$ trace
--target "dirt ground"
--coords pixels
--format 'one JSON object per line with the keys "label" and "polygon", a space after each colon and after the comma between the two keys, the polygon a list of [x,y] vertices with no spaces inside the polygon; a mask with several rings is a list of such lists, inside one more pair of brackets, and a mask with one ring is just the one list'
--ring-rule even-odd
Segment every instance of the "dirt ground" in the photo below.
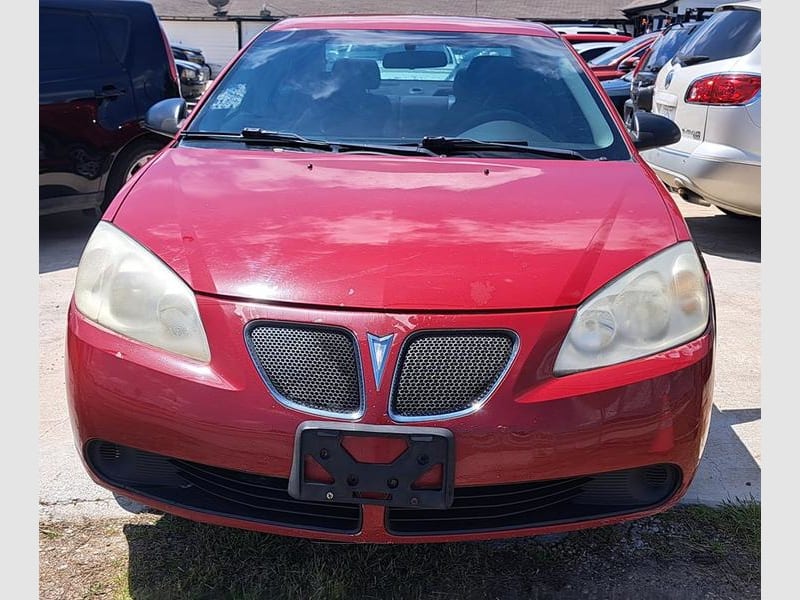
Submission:
{"label": "dirt ground", "polygon": [[326,544],[199,524],[168,515],[148,514],[131,515],[130,519],[40,523],[40,599],[90,598],[117,599],[158,599],[187,598],[208,599],[293,598],[312,599],[345,598],[530,599],[672,599],[743,600],[760,598],[760,504],[752,503],[717,509],[699,506],[680,506],[655,517],[624,524],[575,532],[560,538],[526,538],[508,541],[394,546]]}

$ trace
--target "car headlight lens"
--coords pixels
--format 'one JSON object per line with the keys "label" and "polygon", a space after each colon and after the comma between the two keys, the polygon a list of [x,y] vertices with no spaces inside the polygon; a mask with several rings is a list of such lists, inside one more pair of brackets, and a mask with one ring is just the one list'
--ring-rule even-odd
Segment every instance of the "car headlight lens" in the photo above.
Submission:
{"label": "car headlight lens", "polygon": [[182,69],[180,73],[181,80],[189,81],[193,81],[197,78],[197,74],[195,71],[188,69]]}
{"label": "car headlight lens", "polygon": [[175,273],[154,255],[110,223],[101,220],[86,245],[78,267],[74,296],[76,308],[87,318],[111,330],[130,338],[204,362],[210,361],[210,351],[193,292]]}
{"label": "car headlight lens", "polygon": [[705,330],[709,319],[710,297],[705,275],[696,250],[691,242],[682,242],[637,265],[594,294],[579,307],[555,362],[554,373],[560,375],[602,367],[657,353],[696,338]]}

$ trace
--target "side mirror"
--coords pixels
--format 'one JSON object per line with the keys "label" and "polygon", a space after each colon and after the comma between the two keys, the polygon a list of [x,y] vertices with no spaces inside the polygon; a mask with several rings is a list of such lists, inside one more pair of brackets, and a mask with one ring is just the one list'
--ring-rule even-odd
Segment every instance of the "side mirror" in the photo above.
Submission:
{"label": "side mirror", "polygon": [[180,128],[182,121],[187,117],[187,106],[186,101],[182,98],[167,98],[156,103],[146,112],[144,124],[145,128],[155,133],[172,138]]}
{"label": "side mirror", "polygon": [[675,122],[663,116],[644,111],[638,110],[631,113],[626,122],[627,129],[636,147],[639,151],[677,143],[681,138],[681,132]]}
{"label": "side mirror", "polygon": [[618,66],[618,70],[624,72],[628,72],[634,69],[637,65],[639,61],[639,57],[629,57],[622,61]]}

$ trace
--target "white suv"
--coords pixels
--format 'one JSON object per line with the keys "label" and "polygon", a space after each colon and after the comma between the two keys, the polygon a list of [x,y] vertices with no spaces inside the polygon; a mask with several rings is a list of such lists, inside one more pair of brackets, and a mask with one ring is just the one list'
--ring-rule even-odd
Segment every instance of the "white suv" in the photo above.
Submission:
{"label": "white suv", "polygon": [[679,50],[675,57],[660,70],[654,88],[653,111],[675,121],[682,133],[681,141],[673,145],[643,152],[643,156],[665,184],[687,201],[714,205],[727,214],[761,217],[760,173],[761,169],[761,135],[760,112],[761,90],[761,1],[750,1],[719,5],[712,15]]}

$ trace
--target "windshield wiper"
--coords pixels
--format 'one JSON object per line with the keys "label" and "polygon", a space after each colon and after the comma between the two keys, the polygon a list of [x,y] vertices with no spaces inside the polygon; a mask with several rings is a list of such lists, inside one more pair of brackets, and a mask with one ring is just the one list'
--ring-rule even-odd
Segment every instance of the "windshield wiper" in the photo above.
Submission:
{"label": "windshield wiper", "polygon": [[228,141],[239,141],[248,144],[277,146],[295,148],[306,148],[338,153],[361,152],[372,152],[381,154],[402,155],[415,155],[422,154],[436,156],[434,152],[418,147],[411,147],[321,140],[305,138],[295,133],[274,131],[251,127],[244,127],[239,135],[230,133],[186,132],[183,136],[190,139],[214,139]]}
{"label": "windshield wiper", "polygon": [[312,148],[321,150],[332,151],[334,147],[326,141],[306,139],[296,134],[269,131],[256,128],[244,128],[240,134],[225,132],[184,132],[181,137],[188,139],[202,139],[241,142],[252,144],[269,145],[299,148]]}
{"label": "windshield wiper", "polygon": [[305,147],[331,151],[334,148],[332,144],[323,140],[311,140],[294,133],[273,131],[255,127],[246,127],[241,130],[241,136],[247,143],[270,144],[283,145],[293,147]]}
{"label": "windshield wiper", "polygon": [[590,160],[585,156],[573,150],[528,146],[527,142],[506,142],[484,141],[466,138],[439,136],[434,137],[424,136],[418,146],[427,149],[441,155],[464,151],[491,151],[524,153],[554,158],[573,160]]}
{"label": "windshield wiper", "polygon": [[684,67],[689,66],[703,62],[709,60],[710,58],[709,56],[701,55],[680,55],[680,53],[677,57],[677,61]]}

